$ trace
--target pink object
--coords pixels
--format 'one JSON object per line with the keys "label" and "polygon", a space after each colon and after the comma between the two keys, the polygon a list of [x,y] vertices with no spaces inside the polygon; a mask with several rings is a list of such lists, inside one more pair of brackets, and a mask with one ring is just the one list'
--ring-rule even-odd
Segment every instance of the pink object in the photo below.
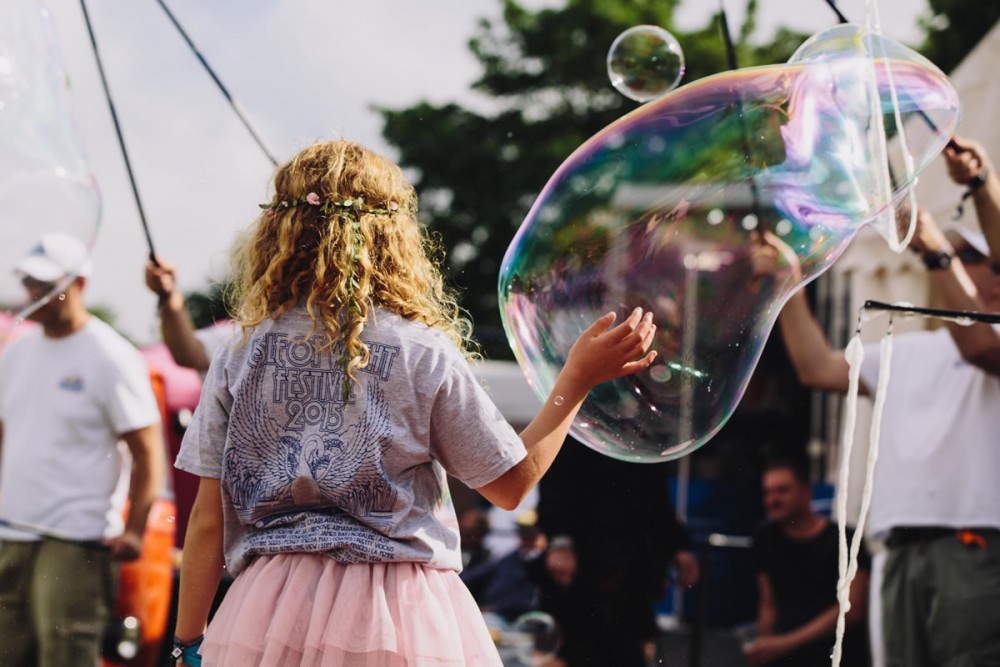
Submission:
{"label": "pink object", "polygon": [[454,571],[429,569],[413,562],[344,564],[322,555],[296,553],[259,557],[235,581],[209,627],[201,651],[206,666],[229,667],[251,665],[297,665],[307,667],[503,667],[476,602]]}
{"label": "pink object", "polygon": [[321,200],[318,194],[314,192],[307,193],[306,200],[310,205],[320,205]]}
{"label": "pink object", "polygon": [[165,345],[161,343],[139,349],[149,365],[159,371],[163,377],[165,398],[169,412],[175,413],[182,409],[194,410],[200,397],[201,389],[201,379],[197,371],[179,366],[174,361],[169,351]]}

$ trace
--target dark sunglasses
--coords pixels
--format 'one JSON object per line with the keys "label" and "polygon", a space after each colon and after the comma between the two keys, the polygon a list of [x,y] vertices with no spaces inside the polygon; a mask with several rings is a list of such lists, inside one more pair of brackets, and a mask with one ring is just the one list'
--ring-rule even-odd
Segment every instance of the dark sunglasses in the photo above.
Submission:
{"label": "dark sunglasses", "polygon": [[[955,256],[962,261],[963,266],[978,266],[989,262],[990,258],[984,255],[975,249],[970,247],[966,247],[955,252]],[[1000,275],[1000,263],[990,262],[990,268],[994,274]]]}
{"label": "dark sunglasses", "polygon": [[57,286],[57,283],[53,281],[41,281],[29,276],[24,276],[21,281],[24,288],[30,291],[39,291],[48,293],[55,290]]}
{"label": "dark sunglasses", "polygon": [[971,247],[966,247],[956,251],[955,256],[965,265],[976,265],[984,263],[988,261],[988,258],[977,250]]}

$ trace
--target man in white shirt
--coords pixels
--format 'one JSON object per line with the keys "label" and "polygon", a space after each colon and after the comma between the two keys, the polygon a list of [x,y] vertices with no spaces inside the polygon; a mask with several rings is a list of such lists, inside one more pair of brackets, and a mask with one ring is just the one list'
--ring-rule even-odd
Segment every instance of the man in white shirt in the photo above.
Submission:
{"label": "man in white shirt", "polygon": [[[135,347],[85,310],[82,294],[91,269],[84,244],[70,235],[49,233],[16,268],[29,295],[34,301],[49,299],[30,316],[41,325],[11,343],[0,358],[0,665],[95,665],[116,592],[115,561],[135,559],[140,554],[147,515],[163,481],[164,456],[159,411],[144,362]],[[117,443],[124,442],[132,458],[131,475]],[[126,496],[130,506],[123,519]]]}
{"label": "man in white shirt", "polygon": [[[882,590],[882,623],[886,664],[892,667],[920,667],[933,665],[1000,664],[1000,475],[1000,331],[988,324],[961,325],[950,321],[940,330],[896,335],[881,427],[880,456],[875,472],[870,521],[871,534],[885,542],[888,548]],[[918,230],[911,248],[922,256],[931,283],[946,309],[986,312],[1000,312],[1000,279],[983,235],[956,227],[943,234],[927,213],[920,212]],[[779,319],[782,336],[801,382],[806,386],[840,392],[847,391],[849,367],[842,351],[833,350],[809,309],[803,290],[790,298]],[[864,394],[876,391],[879,372],[879,346],[868,345],[860,375]]]}

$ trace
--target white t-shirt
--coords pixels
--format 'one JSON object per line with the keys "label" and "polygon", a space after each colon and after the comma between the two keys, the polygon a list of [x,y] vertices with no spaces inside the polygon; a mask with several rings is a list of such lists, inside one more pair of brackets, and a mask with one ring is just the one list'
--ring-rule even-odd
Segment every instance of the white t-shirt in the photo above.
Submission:
{"label": "white t-shirt", "polygon": [[[117,443],[121,434],[158,423],[160,414],[146,365],[138,351],[108,325],[92,316],[83,328],[64,338],[48,338],[39,327],[11,342],[0,359],[0,421],[3,425],[2,456],[0,460],[0,517],[80,540],[96,540],[120,534],[123,529],[122,513],[128,487],[128,471]],[[0,539],[21,540],[38,539],[28,532],[0,528]]]}
{"label": "white t-shirt", "polygon": [[257,326],[245,346],[227,346],[215,353],[192,424],[187,429],[176,466],[199,476],[222,479],[225,557],[229,571],[236,576],[255,555],[298,552],[321,553],[342,562],[414,561],[439,569],[461,570],[458,524],[447,485],[446,471],[471,488],[479,488],[500,476],[527,455],[522,441],[490,399],[456,346],[441,332],[377,309],[362,337],[372,354],[368,367],[359,371],[345,404],[340,345],[324,351],[320,334],[304,339],[312,324],[303,308]]}
{"label": "white t-shirt", "polygon": [[[876,466],[869,526],[874,536],[884,538],[891,528],[901,526],[1000,527],[1000,380],[965,362],[949,333],[942,329],[931,332],[914,332],[895,336],[881,431],[879,459]],[[880,345],[867,345],[860,379],[874,392],[878,382]]]}
{"label": "white t-shirt", "polygon": [[241,340],[241,333],[232,321],[221,321],[212,325],[195,331],[195,337],[204,347],[207,357],[211,360],[219,350],[229,345],[238,344]]}

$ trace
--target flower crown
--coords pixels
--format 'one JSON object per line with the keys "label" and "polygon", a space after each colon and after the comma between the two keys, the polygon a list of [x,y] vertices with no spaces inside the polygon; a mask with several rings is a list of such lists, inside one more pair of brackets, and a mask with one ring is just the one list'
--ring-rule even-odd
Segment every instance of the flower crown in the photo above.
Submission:
{"label": "flower crown", "polygon": [[341,200],[325,199],[315,192],[310,192],[304,197],[272,203],[260,204],[259,207],[265,211],[268,216],[272,216],[278,211],[299,206],[303,204],[319,207],[320,212],[325,215],[351,213],[365,213],[379,215],[391,215],[399,209],[399,204],[394,201],[390,201],[383,207],[368,206],[362,197]]}
{"label": "flower crown", "polygon": [[[370,206],[360,197],[341,200],[325,199],[315,192],[310,192],[304,197],[258,205],[269,217],[275,215],[278,211],[303,205],[318,207],[320,212],[326,216],[336,215],[350,222],[350,232],[347,238],[349,256],[352,261],[346,271],[348,311],[354,315],[360,315],[362,310],[355,291],[360,287],[354,267],[360,260],[365,241],[359,219],[361,213],[380,215],[393,215],[399,208],[399,203],[390,200],[384,207]],[[340,361],[344,369],[342,401],[346,404],[350,396],[350,376],[347,369],[351,359],[346,344]]]}

